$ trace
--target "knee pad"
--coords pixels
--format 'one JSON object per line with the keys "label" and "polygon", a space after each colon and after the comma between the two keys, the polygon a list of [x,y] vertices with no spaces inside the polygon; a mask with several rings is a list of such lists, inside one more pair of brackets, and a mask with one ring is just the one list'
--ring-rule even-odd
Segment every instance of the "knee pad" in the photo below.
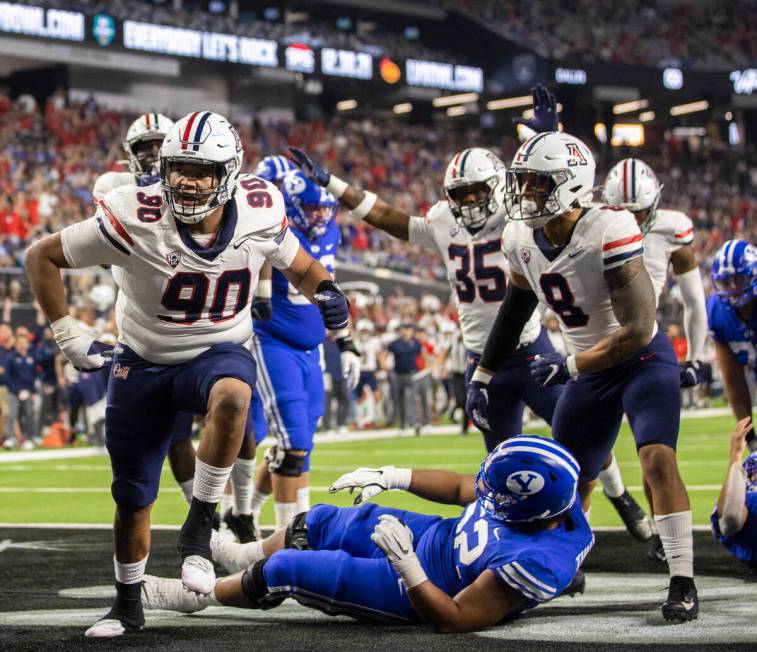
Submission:
{"label": "knee pad", "polygon": [[307,455],[295,455],[293,451],[280,449],[277,445],[273,445],[266,454],[266,460],[270,472],[285,477],[301,477],[306,460]]}
{"label": "knee pad", "polygon": [[285,548],[291,548],[299,550],[310,550],[308,539],[308,532],[306,520],[307,512],[301,512],[294,517],[287,526],[285,534]]}
{"label": "knee pad", "polygon": [[241,581],[242,590],[245,595],[251,602],[254,608],[267,609],[277,606],[286,598],[284,597],[276,598],[269,595],[268,588],[263,573],[264,566],[268,560],[264,559],[257,562],[250,567],[243,575]]}

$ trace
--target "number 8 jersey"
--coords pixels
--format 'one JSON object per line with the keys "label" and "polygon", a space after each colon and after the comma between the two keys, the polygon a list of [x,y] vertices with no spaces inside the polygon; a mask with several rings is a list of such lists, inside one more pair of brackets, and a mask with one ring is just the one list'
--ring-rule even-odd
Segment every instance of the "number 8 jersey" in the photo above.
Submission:
{"label": "number 8 jersey", "polygon": [[[624,209],[596,205],[585,209],[576,223],[568,244],[563,247],[552,247],[541,229],[533,229],[521,221],[513,220],[508,223],[503,234],[505,254],[514,272],[526,278],[541,302],[551,308],[559,319],[569,352],[574,354],[588,349],[620,328],[612,307],[609,289],[603,273],[643,255],[644,250],[641,232],[633,215]],[[658,331],[656,323],[653,335]]]}
{"label": "number 8 jersey", "polygon": [[[504,212],[492,215],[481,230],[473,234],[457,224],[447,202],[441,201],[431,207],[425,218],[412,216],[408,226],[410,243],[437,249],[444,260],[448,280],[456,299],[464,345],[468,351],[478,354],[482,353],[490,328],[496,317],[501,303],[504,298],[510,270],[502,250],[502,232],[504,225]],[[536,311],[522,331],[520,344],[529,344],[539,336],[541,329],[540,316]]]}
{"label": "number 8 jersey", "polygon": [[224,216],[218,231],[210,236],[191,235],[188,225],[176,220],[163,200],[160,183],[145,187],[123,186],[108,193],[100,203],[94,217],[65,228],[61,233],[63,252],[70,266],[77,269],[106,263],[119,268],[120,340],[141,357],[157,364],[178,364],[192,359],[215,344],[226,342],[245,344],[252,335],[250,305],[260,269],[266,259],[277,268],[288,268],[300,247],[298,241],[287,226],[283,197],[274,186],[254,176],[240,176],[233,198],[224,205]]}

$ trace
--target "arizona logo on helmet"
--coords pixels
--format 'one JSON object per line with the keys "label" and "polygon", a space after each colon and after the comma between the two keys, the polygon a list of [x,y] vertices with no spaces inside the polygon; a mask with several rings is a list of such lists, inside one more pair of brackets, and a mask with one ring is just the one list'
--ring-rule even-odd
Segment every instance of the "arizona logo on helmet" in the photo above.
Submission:
{"label": "arizona logo on helmet", "polygon": [[588,165],[588,161],[576,143],[566,143],[566,147],[569,155],[568,164],[570,166],[582,165],[583,166]]}

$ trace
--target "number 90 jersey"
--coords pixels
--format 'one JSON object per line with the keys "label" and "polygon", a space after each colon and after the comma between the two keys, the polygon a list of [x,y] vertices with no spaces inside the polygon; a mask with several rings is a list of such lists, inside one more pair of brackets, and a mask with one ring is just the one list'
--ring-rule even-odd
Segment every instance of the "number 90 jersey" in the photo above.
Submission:
{"label": "number 90 jersey", "polygon": [[[444,261],[449,282],[456,299],[464,345],[470,351],[477,354],[482,353],[490,328],[496,317],[508,283],[509,268],[502,250],[502,232],[504,225],[504,213],[499,213],[491,216],[482,229],[473,235],[457,224],[447,202],[441,201],[432,206],[425,217],[411,217],[408,227],[410,243],[438,250]],[[541,329],[540,315],[536,311],[522,331],[520,344],[528,344],[538,337]]]}
{"label": "number 90 jersey", "polygon": [[[609,290],[604,273],[643,255],[642,235],[633,215],[624,209],[596,205],[585,209],[576,224],[568,244],[561,248],[551,247],[541,229],[533,229],[521,221],[509,221],[503,235],[506,256],[514,272],[526,278],[541,302],[553,310],[557,316],[570,353],[574,354],[588,349],[620,328],[612,307]],[[657,332],[656,323],[653,335]]]}
{"label": "number 90 jersey", "polygon": [[145,187],[123,186],[108,193],[100,203],[94,217],[66,228],[60,233],[64,254],[70,266],[77,269],[106,263],[120,268],[120,340],[146,360],[159,364],[178,364],[192,359],[214,345],[223,342],[245,344],[252,335],[250,304],[260,268],[266,259],[279,268],[289,268],[299,248],[299,242],[287,226],[283,197],[274,186],[254,176],[246,175],[239,179],[233,198],[224,205],[224,217],[219,230],[205,247],[192,238],[187,224],[177,221],[163,200],[160,183]]}

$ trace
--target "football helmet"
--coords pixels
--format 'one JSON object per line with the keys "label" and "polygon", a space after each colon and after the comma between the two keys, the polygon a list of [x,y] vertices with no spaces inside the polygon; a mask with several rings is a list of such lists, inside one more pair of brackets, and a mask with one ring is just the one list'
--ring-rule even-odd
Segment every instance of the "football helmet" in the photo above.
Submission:
{"label": "football helmet", "polygon": [[757,297],[757,247],[743,240],[736,239],[725,242],[716,253],[713,260],[711,275],[712,282],[719,297],[734,307],[742,307]]}
{"label": "football helmet", "polygon": [[576,499],[579,465],[573,456],[559,443],[549,438],[535,435],[517,435],[501,443],[489,453],[483,462],[476,479],[476,490],[479,503],[492,518],[510,523],[521,523],[552,518],[561,515],[571,508]]}
{"label": "football helmet", "polygon": [[746,483],[746,492],[757,492],[757,451],[753,451],[743,463],[743,467],[745,470],[747,478]]}
{"label": "football helmet", "polygon": [[660,199],[662,187],[652,169],[640,159],[628,158],[620,161],[609,172],[605,180],[602,192],[602,202],[612,206],[619,206],[633,212],[648,211],[640,227],[642,234],[646,235],[653,225],[658,204]]}
{"label": "football helmet", "polygon": [[520,146],[507,173],[506,190],[506,206],[510,219],[523,221],[532,228],[540,228],[553,219],[570,211],[575,208],[589,206],[592,200],[596,164],[593,156],[587,145],[577,138],[566,133],[556,132],[545,132],[531,137]]}
{"label": "football helmet", "polygon": [[138,182],[144,176],[153,177],[156,181],[159,174],[160,164],[159,157],[154,154],[154,144],[160,145],[166,135],[174,125],[173,121],[161,114],[152,112],[142,115],[133,122],[128,129],[122,146],[127,155],[129,169],[135,176]]}
{"label": "football helmet", "polygon": [[282,192],[285,202],[287,216],[291,222],[311,240],[321,236],[325,233],[329,223],[335,216],[337,207],[337,200],[329,191],[312,181],[299,168],[291,171],[282,180]]}
{"label": "football helmet", "polygon": [[[444,177],[444,191],[454,218],[459,225],[472,233],[479,231],[485,224],[489,217],[502,209],[504,204],[505,176],[505,164],[494,153],[482,148],[470,148],[457,153],[448,164]],[[472,202],[465,198],[470,195],[477,197]]]}
{"label": "football helmet", "polygon": [[[243,148],[238,134],[232,125],[221,115],[208,111],[197,111],[189,114],[174,124],[164,140],[160,152],[160,174],[164,198],[178,220],[190,224],[199,222],[215,209],[232,199],[243,162]],[[205,170],[205,175],[213,178],[212,185],[207,188],[199,188],[196,182],[171,185],[170,175],[178,165],[192,165]]]}
{"label": "football helmet", "polygon": [[298,168],[293,162],[285,156],[279,155],[269,155],[262,159],[255,168],[254,175],[278,186],[283,178],[288,172]]}

